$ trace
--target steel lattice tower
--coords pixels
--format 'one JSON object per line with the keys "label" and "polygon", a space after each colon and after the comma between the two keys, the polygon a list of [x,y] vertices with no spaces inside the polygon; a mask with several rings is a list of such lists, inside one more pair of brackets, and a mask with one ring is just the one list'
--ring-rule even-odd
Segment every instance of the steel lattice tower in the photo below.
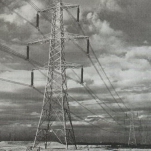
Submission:
{"label": "steel lattice tower", "polygon": [[48,70],[47,77],[47,83],[45,87],[42,110],[39,122],[36,134],[33,147],[36,147],[39,141],[45,141],[45,148],[47,148],[47,142],[49,138],[50,140],[50,134],[54,134],[60,143],[66,144],[67,148],[69,143],[70,144],[74,144],[76,148],[76,144],[75,137],[71,119],[69,105],[67,98],[67,91],[66,70],[65,62],[64,45],[65,41],[64,36],[64,34],[63,15],[62,0],[54,0],[54,7],[52,11],[52,19],[51,36],[49,52]]}
{"label": "steel lattice tower", "polygon": [[134,114],[131,110],[130,124],[130,128],[129,135],[128,145],[137,145],[136,140],[135,131],[134,118]]}
{"label": "steel lattice tower", "polygon": [[145,126],[145,125],[141,123],[141,144],[147,144],[147,139],[148,135],[147,130],[147,126]]}

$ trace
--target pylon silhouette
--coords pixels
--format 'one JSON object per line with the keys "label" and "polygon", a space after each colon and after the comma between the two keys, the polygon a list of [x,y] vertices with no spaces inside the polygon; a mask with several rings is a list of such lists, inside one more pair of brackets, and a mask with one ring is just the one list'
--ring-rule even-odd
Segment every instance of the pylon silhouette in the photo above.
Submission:
{"label": "pylon silhouette", "polygon": [[129,134],[128,145],[137,145],[136,140],[135,131],[134,118],[134,114],[131,110],[130,123],[130,129]]}
{"label": "pylon silhouette", "polygon": [[147,139],[148,135],[147,130],[147,126],[145,126],[145,125],[141,123],[141,144],[145,145],[146,143],[147,145]]}

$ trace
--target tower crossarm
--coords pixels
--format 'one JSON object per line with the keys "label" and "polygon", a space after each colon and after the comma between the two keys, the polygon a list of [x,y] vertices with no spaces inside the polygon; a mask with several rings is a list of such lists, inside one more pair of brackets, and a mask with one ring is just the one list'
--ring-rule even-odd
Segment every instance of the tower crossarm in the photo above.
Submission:
{"label": "tower crossarm", "polygon": [[[66,63],[62,64],[62,68],[63,67],[67,69],[70,69],[68,68],[72,69],[81,68],[81,83],[83,83],[83,73],[84,73],[83,69],[83,65],[78,64],[74,63],[64,62]],[[52,67],[50,65],[48,68],[48,65],[46,65],[43,67],[33,68],[31,72],[31,86],[34,86],[34,70],[48,70],[48,69]],[[56,70],[55,72],[57,73]]]}
{"label": "tower crossarm", "polygon": [[78,8],[79,6],[80,5],[76,5],[66,4],[67,5],[63,5],[64,10],[65,9]]}
{"label": "tower crossarm", "polygon": [[73,68],[71,69],[76,68],[82,68],[84,66],[79,64],[73,63],[65,62],[64,66],[67,68]]}
{"label": "tower crossarm", "polygon": [[[65,4],[63,3],[61,7],[61,8],[66,9],[79,8],[79,5],[75,4],[74,5],[72,4]],[[48,8],[38,11],[38,13],[47,12],[51,11],[52,10],[57,8],[55,7],[51,7],[49,8]]]}
{"label": "tower crossarm", "polygon": [[[60,37],[60,39],[65,39],[66,41],[73,40],[77,40],[80,39],[78,40],[83,39],[89,39],[89,37],[88,36],[74,35],[76,36],[70,35],[68,35],[64,37]],[[39,39],[35,41],[31,42],[30,41],[27,45],[41,44],[48,43],[52,40],[58,40],[55,38],[42,38],[44,39]]]}
{"label": "tower crossarm", "polygon": [[66,31],[65,35],[66,39],[72,40],[77,39],[89,39],[89,37],[87,36],[80,35],[71,33],[67,33]]}
{"label": "tower crossarm", "polygon": [[[69,68],[73,68],[71,69],[76,68],[82,68],[84,66],[79,64],[66,62],[63,64],[62,63],[62,67]],[[32,71],[41,69],[42,70],[47,70],[48,68],[48,64],[47,66],[41,67],[36,68],[32,69]],[[50,65],[49,67],[51,67]]]}
{"label": "tower crossarm", "polygon": [[42,44],[45,43],[49,43],[51,39],[49,38],[42,38],[44,39],[39,39],[28,43],[27,45]]}

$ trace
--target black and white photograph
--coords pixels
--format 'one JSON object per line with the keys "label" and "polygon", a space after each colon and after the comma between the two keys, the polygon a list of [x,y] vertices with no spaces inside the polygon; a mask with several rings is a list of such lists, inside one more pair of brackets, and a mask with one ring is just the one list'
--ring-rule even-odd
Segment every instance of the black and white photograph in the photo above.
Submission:
{"label": "black and white photograph", "polygon": [[0,151],[96,151],[151,151],[151,44],[151,0],[0,0]]}

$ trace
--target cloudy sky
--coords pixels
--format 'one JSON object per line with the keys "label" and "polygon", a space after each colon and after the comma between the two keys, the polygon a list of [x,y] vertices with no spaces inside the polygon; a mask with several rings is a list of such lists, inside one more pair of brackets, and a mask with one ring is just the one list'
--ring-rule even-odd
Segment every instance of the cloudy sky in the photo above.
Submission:
{"label": "cloudy sky", "polygon": [[[80,24],[84,31],[85,35],[90,36],[90,42],[97,57],[97,61],[90,48],[90,55],[92,63],[85,53],[81,51],[80,46],[86,51],[86,43],[84,40],[76,41],[80,47],[79,47],[72,42],[67,42],[65,52],[67,61],[84,65],[84,87],[79,83],[80,69],[67,69],[68,83],[68,92],[75,100],[69,97],[69,101],[71,112],[81,117],[81,121],[73,115],[73,124],[76,132],[76,136],[79,141],[103,141],[101,140],[110,141],[114,138],[127,141],[127,136],[123,137],[124,133],[124,123],[128,132],[129,126],[130,109],[134,111],[136,129],[139,130],[138,119],[147,126],[150,131],[149,123],[150,117],[151,99],[151,84],[151,65],[151,46],[151,0],[93,0],[64,0],[65,3],[81,4]],[[7,1],[1,0],[0,7],[0,57],[0,128],[3,139],[9,139],[9,133],[15,134],[16,139],[32,139],[38,122],[42,104],[43,95],[37,91],[44,92],[44,87],[46,83],[45,70],[35,71],[35,78],[34,82],[36,90],[30,87],[30,74],[32,69],[38,66],[8,53],[4,52],[4,45],[23,55],[26,55],[26,43],[35,39],[43,37],[34,26],[36,23],[36,10],[26,1],[9,0]],[[36,45],[31,47],[30,55],[30,59],[37,61],[43,66],[48,62],[48,52],[49,44],[43,45]],[[77,34],[83,34],[78,25],[73,20],[69,14],[64,12],[64,24],[67,32]],[[50,23],[41,16],[40,19],[40,28],[42,33],[47,34],[50,32]],[[48,0],[31,0],[38,8],[43,9],[47,7],[52,2]],[[2,81],[2,79],[12,80],[18,83],[12,83],[9,81]],[[93,92],[93,96],[89,94],[86,88]],[[76,16],[75,11],[71,10],[72,15]],[[99,74],[95,71],[94,65],[97,69]],[[81,137],[84,132],[86,134]],[[114,86],[115,90],[111,87]]]}

